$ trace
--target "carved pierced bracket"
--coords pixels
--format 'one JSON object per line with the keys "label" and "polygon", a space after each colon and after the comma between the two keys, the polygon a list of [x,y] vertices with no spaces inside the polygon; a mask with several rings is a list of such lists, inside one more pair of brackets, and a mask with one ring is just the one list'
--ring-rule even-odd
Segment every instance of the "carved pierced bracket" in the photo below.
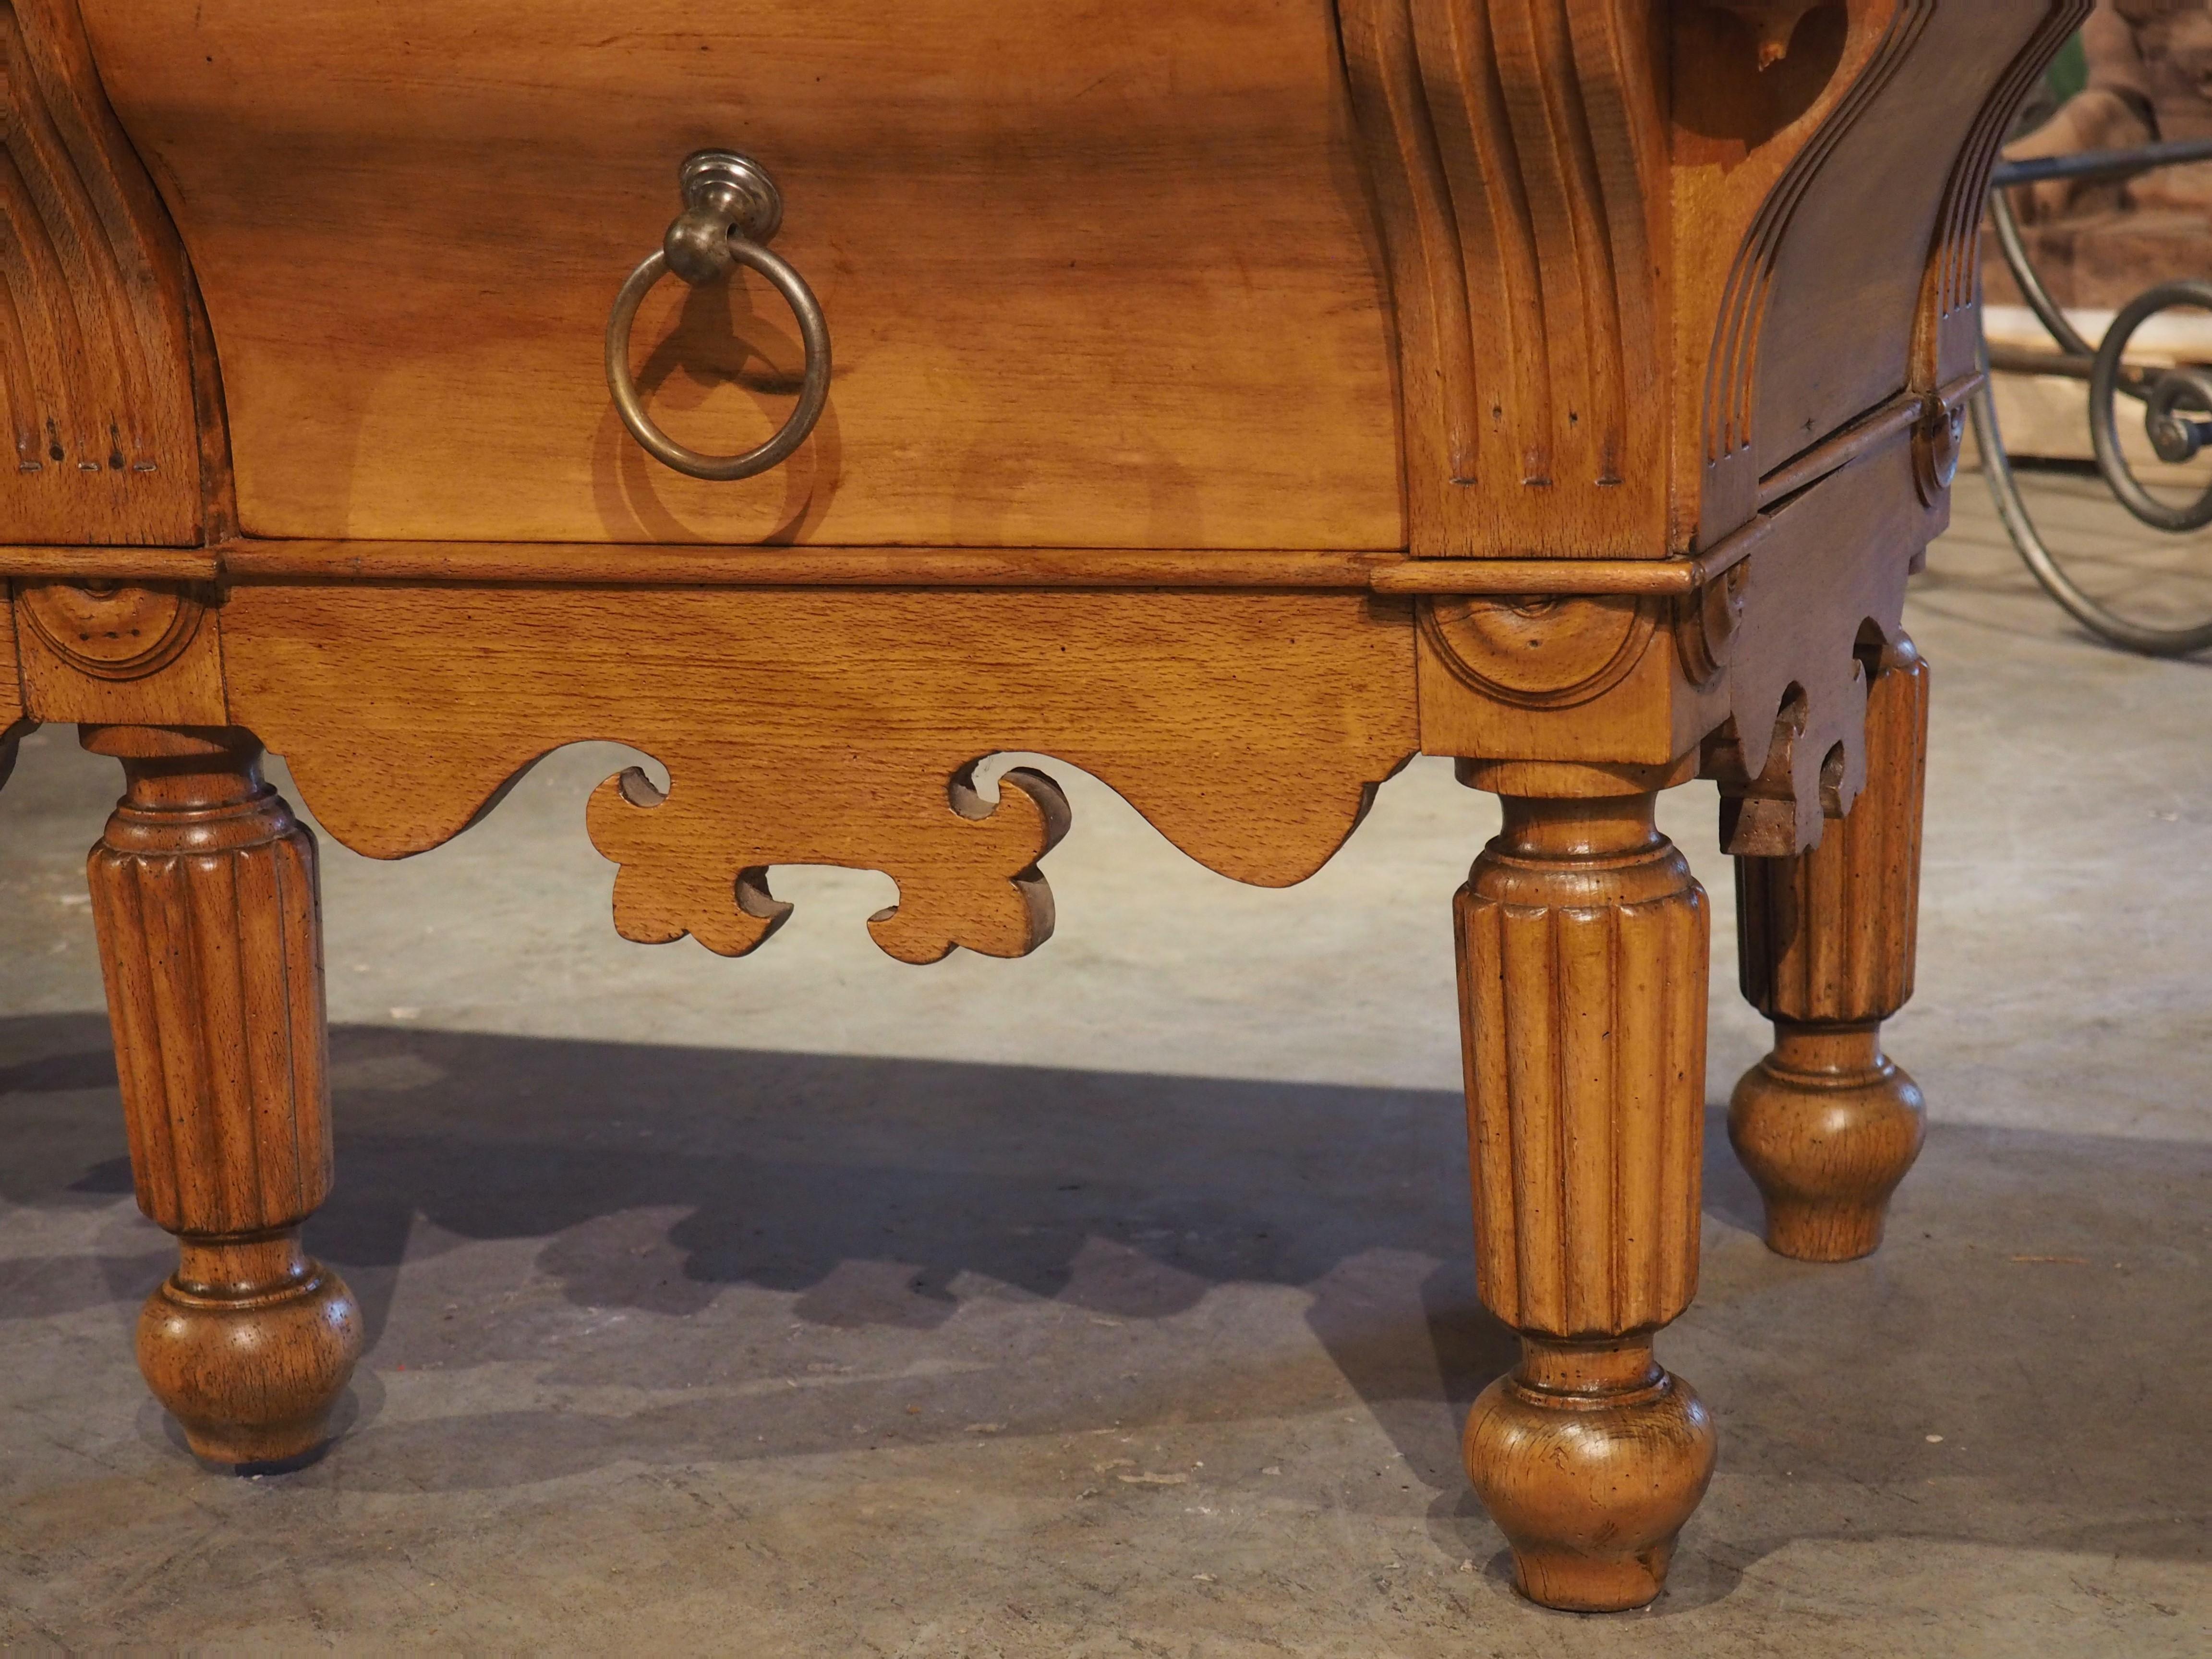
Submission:
{"label": "carved pierced bracket", "polygon": [[988,803],[975,785],[977,757],[1018,750],[1057,756],[1107,781],[1180,848],[1242,882],[1285,886],[1317,871],[1356,826],[1375,790],[1416,747],[1407,603],[1343,593],[1124,592],[511,589],[240,583],[220,613],[230,717],[285,757],[303,798],[331,834],[357,852],[392,859],[430,848],[468,827],[534,759],[564,744],[598,738],[631,744],[666,768],[665,794],[635,769],[603,783],[586,808],[593,843],[617,864],[616,923],[626,938],[661,942],[690,935],[725,955],[757,949],[788,913],[767,884],[770,866],[810,863],[886,871],[899,885],[899,902],[870,923],[877,943],[898,959],[929,963],[958,945],[998,957],[1023,955],[1050,935],[1053,904],[1036,865],[1069,826],[1061,792],[1041,772],[1014,769]]}
{"label": "carved pierced bracket", "polygon": [[1065,836],[1072,820],[1065,795],[1047,775],[1021,767],[1003,775],[998,802],[987,801],[974,787],[975,762],[945,776],[862,759],[859,775],[843,767],[834,788],[819,777],[785,779],[743,764],[743,757],[724,755],[672,775],[665,794],[637,768],[605,781],[592,795],[586,819],[595,847],[620,866],[613,900],[617,932],[637,943],[669,943],[688,934],[720,955],[744,956],[779,929],[793,909],[769,892],[769,868],[775,864],[826,863],[884,869],[899,885],[899,902],[870,918],[870,934],[888,955],[917,965],[939,961],[957,946],[1004,958],[1027,955],[1052,935],[1054,902],[1037,861]]}
{"label": "carved pierced bracket", "polygon": [[1847,817],[1839,800],[1827,803],[1833,824],[1817,848],[1799,858],[1746,858],[1737,865],[1740,985],[1747,1000],[1765,1016],[1795,1022],[1851,1025],[1887,1019],[1911,999],[1915,969],[1922,812],[1926,764],[1929,671],[1911,641],[1901,634],[1881,647],[1870,643],[1862,658],[1872,678],[1868,700],[1868,786]]}
{"label": "carved pierced bracket", "polygon": [[[1701,771],[1721,785],[1723,848],[1736,855],[1786,857],[1819,844],[1827,821],[1848,812],[1866,781],[1867,691],[1887,641],[1899,637],[1908,561],[1940,526],[1939,510],[1923,507],[1913,483],[1918,464],[1912,446],[1900,442],[1836,476],[1772,516],[1774,530],[1747,564],[1727,669],[1692,715],[1705,734]],[[1851,547],[1839,550],[1832,526],[1850,526]],[[1717,726],[1702,724],[1715,708],[1727,716]]]}

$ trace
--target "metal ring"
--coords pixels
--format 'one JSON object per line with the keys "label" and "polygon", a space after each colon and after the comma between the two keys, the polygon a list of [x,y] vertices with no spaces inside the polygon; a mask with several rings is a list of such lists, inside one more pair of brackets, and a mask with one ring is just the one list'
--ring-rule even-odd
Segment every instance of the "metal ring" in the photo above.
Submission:
{"label": "metal ring", "polygon": [[[615,299],[605,337],[606,377],[616,407],[629,431],[648,453],[672,469],[701,479],[732,482],[763,472],[787,459],[809,436],[826,404],[831,374],[831,346],[828,327],[817,298],[794,267],[743,232],[759,226],[758,234],[771,234],[781,208],[765,174],[746,159],[725,152],[704,152],[686,160],[683,175],[692,207],[671,227],[667,244],[635,267]],[[670,249],[692,254],[684,274],[694,283],[707,281],[736,265],[748,266],[772,282],[790,306],[805,341],[805,372],[798,404],[781,428],[762,445],[738,456],[720,457],[696,452],[669,438],[647,416],[629,365],[629,349],[633,320],[646,294],[671,270]],[[694,191],[718,183],[726,191],[732,177],[768,193],[765,199],[738,203],[727,194],[717,202]],[[712,254],[699,252],[703,228]]]}
{"label": "metal ring", "polygon": [[[2134,475],[2122,451],[2117,425],[2116,394],[2122,389],[2122,354],[2136,331],[2154,314],[2181,305],[2212,311],[2212,283],[2191,279],[2161,283],[2135,297],[2116,316],[2098,348],[2089,379],[2088,410],[2093,447],[2099,469],[2116,497],[2142,522],[2175,534],[2212,524],[2212,487],[2185,506],[2172,506],[2154,496]],[[2203,441],[2194,422],[2174,420],[2177,409],[2192,405],[2198,412],[2212,416],[2212,384],[2201,371],[2186,368],[2153,372],[2148,388],[2132,394],[2144,398],[2146,427],[2161,459],[2186,459]]]}

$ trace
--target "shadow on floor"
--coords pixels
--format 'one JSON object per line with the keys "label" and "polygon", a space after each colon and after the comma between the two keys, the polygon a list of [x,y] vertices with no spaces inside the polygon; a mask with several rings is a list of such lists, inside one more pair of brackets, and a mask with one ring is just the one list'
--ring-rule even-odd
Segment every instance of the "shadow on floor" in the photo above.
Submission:
{"label": "shadow on floor", "polygon": [[[1013,1434],[1071,1435],[1113,1425],[1298,1418],[1340,1402],[1346,1382],[1437,1498],[1430,1524],[1473,1540],[1476,1514],[1457,1469],[1460,1421],[1515,1346],[1474,1297],[1462,1110],[1451,1094],[383,1029],[334,1030],[339,1186],[308,1235],[362,1300],[374,1359],[357,1384],[351,1488],[506,1487],[626,1460],[672,1463],[955,1439],[985,1414]],[[2144,1464],[2156,1401],[2107,1395],[2084,1413],[2057,1382],[2108,1374],[2112,1353],[2151,1331],[2205,1345],[2199,1211],[2207,1149],[1978,1130],[1938,1130],[1878,1258],[1833,1269],[1784,1262],[1756,1247],[1757,1205],[1713,1115],[1704,1297],[1666,1343],[1722,1420],[1726,1475],[1829,1481],[1861,1497],[1740,1546],[1741,1561],[1808,1531],[1848,1537],[1912,1529],[2169,1556],[2201,1553],[2206,1446],[2198,1434]],[[115,1204],[130,1188],[104,1021],[76,1016],[0,1020],[0,1199],[52,1218],[98,1211],[98,1243],[0,1258],[0,1324],[112,1308],[119,1327],[174,1259],[167,1242]],[[1938,1416],[2008,1501],[1934,1515],[1917,1493],[1924,1435],[1899,1431],[1899,1409]],[[2108,1457],[2133,1470],[2127,1503],[2041,1510],[2057,1445],[2078,1470]],[[436,1410],[394,1405],[406,1366],[447,1381],[506,1361],[528,1379]],[[1299,1297],[1310,1342],[1285,1340],[1267,1292]],[[469,1247],[506,1242],[523,1250],[489,1259]]]}
{"label": "shadow on floor", "polygon": [[[372,1352],[386,1339],[402,1258],[416,1273],[471,1241],[538,1241],[535,1265],[578,1310],[692,1318],[737,1285],[786,1294],[788,1319],[823,1332],[931,1333],[961,1309],[955,1280],[1082,1311],[1104,1327],[1183,1315],[1225,1283],[1297,1286],[1312,1297],[1305,1322],[1370,1405],[1418,1401],[1425,1462],[1455,1459],[1456,1419],[1516,1346],[1474,1297],[1461,1106],[1454,1095],[720,1049],[651,1047],[342,1027],[331,1034],[337,1190],[307,1230],[311,1249],[342,1270],[363,1307]],[[111,1205],[131,1184],[104,1021],[77,1016],[0,1022],[1,1137],[17,1152],[0,1175],[0,1198],[32,1206]],[[126,1315],[173,1263],[173,1249],[149,1226],[131,1228],[131,1249],[101,1255],[0,1260],[0,1322],[111,1304]],[[1097,1402],[1110,1416],[1147,1413],[1110,1387]]]}

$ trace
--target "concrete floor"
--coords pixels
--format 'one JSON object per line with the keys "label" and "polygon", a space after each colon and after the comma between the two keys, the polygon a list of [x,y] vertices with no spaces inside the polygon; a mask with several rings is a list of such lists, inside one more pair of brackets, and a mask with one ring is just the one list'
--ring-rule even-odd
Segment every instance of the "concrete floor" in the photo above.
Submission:
{"label": "concrete floor", "polygon": [[[1822,1269],[1774,1258],[1758,1242],[1756,1200],[1711,1120],[1702,1297],[1660,1347],[1717,1413],[1722,1463],[1660,1604],[1609,1620],[1549,1613],[1517,1600],[1457,1462],[1459,1422],[1510,1346],[1472,1294],[1447,901],[1496,814],[1435,763],[1412,768],[1329,870],[1285,893],[1240,889],[1182,860],[1112,794],[1062,765],[1078,830],[1048,860],[1060,931],[1035,958],[906,969],[876,954],[861,926],[888,880],[821,870],[779,875],[798,916],[752,961],[623,945],[606,921],[611,872],[584,839],[582,798],[620,751],[556,756],[465,839],[400,866],[325,848],[340,1187],[308,1236],[360,1294],[371,1340],[332,1453],[301,1473],[246,1480],[204,1472],[143,1393],[129,1351],[136,1306],[174,1257],[132,1206],[81,869],[116,777],[62,730],[35,736],[0,806],[8,933],[0,966],[0,1644],[686,1650],[765,1655],[2203,1655],[2212,1651],[2209,1177],[2212,1174],[2212,664],[2144,662],[2087,643],[2027,584],[1971,480],[1910,609],[1937,673],[1919,994],[1890,1044],[1925,1086],[1936,1126],[1877,1258]],[[1718,1103],[1764,1038],[1735,994],[1729,882],[1708,788],[1687,787],[1667,812],[1717,907],[1711,1094]]]}

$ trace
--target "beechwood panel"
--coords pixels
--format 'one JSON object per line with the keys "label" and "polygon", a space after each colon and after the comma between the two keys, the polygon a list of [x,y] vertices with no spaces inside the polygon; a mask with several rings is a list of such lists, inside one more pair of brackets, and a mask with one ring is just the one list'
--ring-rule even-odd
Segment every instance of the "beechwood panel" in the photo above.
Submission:
{"label": "beechwood panel", "polygon": [[[1149,0],[1146,5],[1072,8],[1024,0],[757,0],[703,7],[685,0],[523,0],[495,8],[434,0],[89,0],[83,9],[116,110],[164,183],[205,294],[224,368],[244,529],[270,537],[1121,547],[1382,548],[1404,544],[1387,290],[1344,93],[1328,0]],[[710,143],[745,150],[775,174],[787,210],[775,247],[811,282],[830,323],[838,372],[815,436],[784,467],[740,483],[698,483],[648,461],[615,419],[601,368],[601,341],[614,293],[676,212],[678,160]],[[654,411],[678,439],[706,450],[749,448],[788,410],[799,363],[795,325],[765,285],[678,295],[667,283],[640,314],[634,359]]]}

